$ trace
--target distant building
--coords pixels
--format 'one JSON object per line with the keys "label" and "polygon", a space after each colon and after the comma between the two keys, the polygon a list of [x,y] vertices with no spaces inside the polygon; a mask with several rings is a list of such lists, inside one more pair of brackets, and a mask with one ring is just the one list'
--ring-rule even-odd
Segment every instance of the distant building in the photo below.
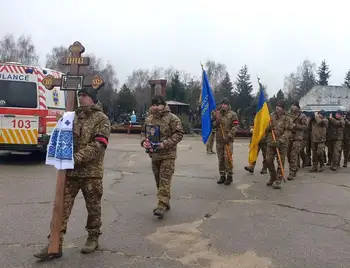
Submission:
{"label": "distant building", "polygon": [[305,106],[316,105],[335,105],[344,106],[348,110],[350,110],[350,88],[343,86],[323,86],[317,85],[312,88],[305,96],[301,98],[299,103],[302,110]]}

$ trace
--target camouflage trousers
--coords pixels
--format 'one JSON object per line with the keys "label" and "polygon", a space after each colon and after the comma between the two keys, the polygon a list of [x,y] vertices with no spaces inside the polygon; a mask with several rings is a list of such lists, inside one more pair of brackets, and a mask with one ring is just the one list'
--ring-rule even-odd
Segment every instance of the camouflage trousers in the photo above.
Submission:
{"label": "camouflage trousers", "polygon": [[152,169],[155,179],[156,182],[158,203],[157,208],[158,208],[166,210],[166,209],[170,208],[171,188],[171,180],[175,170],[175,160],[176,159],[172,158],[171,159],[167,159],[159,160],[152,161]]}
{"label": "camouflage trousers", "polygon": [[[276,148],[272,147],[268,144],[267,146],[266,157],[266,162],[270,175],[272,181],[281,181],[283,177],[281,166],[277,156],[277,152]],[[285,160],[287,153],[288,146],[287,145],[283,145],[278,149],[280,154],[282,165],[283,170],[285,170],[284,168],[285,164]],[[276,157],[278,166],[277,170],[277,174],[276,171],[274,161]]]}
{"label": "camouflage trousers", "polygon": [[300,165],[300,153],[302,145],[302,141],[292,140],[294,141],[289,141],[288,149],[287,151],[287,155],[289,166],[290,173],[293,173],[295,176],[298,171],[299,171]]}
{"label": "camouflage trousers", "polygon": [[343,152],[344,164],[346,164],[347,163],[349,159],[350,147],[350,139],[344,139],[343,142]]}
{"label": "camouflage trousers", "polygon": [[[227,175],[232,176],[233,174],[233,167],[231,170],[229,167],[229,160],[227,156],[227,153],[225,148],[225,144],[221,141],[216,140],[216,146],[218,161],[219,170],[220,176],[225,176]],[[230,143],[228,144],[229,148],[229,152],[232,158],[233,152],[233,143]]]}
{"label": "camouflage trousers", "polygon": [[328,157],[330,158],[327,160],[331,162],[331,167],[334,168],[338,168],[340,164],[341,157],[342,145],[343,141],[341,140],[331,140],[333,141],[329,141],[328,152]]}
{"label": "camouflage trousers", "polygon": [[311,164],[311,141],[309,140],[303,140],[301,143],[300,157],[303,163],[303,165],[306,165]]}
{"label": "camouflage trousers", "polygon": [[74,203],[76,197],[80,189],[81,190],[85,201],[88,214],[87,220],[85,228],[87,231],[89,236],[94,237],[98,237],[102,234],[100,228],[102,224],[101,217],[101,202],[103,191],[103,180],[100,178],[87,178],[67,177],[67,181],[64,194],[64,210],[62,219],[61,232],[61,244],[63,241],[63,237],[67,230],[67,225]]}
{"label": "camouflage trousers", "polygon": [[215,131],[212,131],[208,139],[206,144],[206,148],[207,152],[212,152],[213,150],[215,137],[215,133],[216,135]]}
{"label": "camouflage trousers", "polygon": [[312,167],[316,169],[319,163],[321,167],[324,166],[324,161],[325,147],[325,143],[323,142],[313,142],[311,143],[312,155]]}

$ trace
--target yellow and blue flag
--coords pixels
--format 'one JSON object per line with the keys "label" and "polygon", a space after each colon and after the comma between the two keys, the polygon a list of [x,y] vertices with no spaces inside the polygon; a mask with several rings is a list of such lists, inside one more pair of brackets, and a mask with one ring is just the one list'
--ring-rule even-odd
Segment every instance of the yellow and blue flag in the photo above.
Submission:
{"label": "yellow and blue flag", "polygon": [[216,109],[216,105],[212,90],[211,89],[207,75],[205,71],[202,66],[203,73],[202,76],[202,91],[200,99],[201,103],[201,120],[202,136],[202,140],[205,145],[211,133],[212,129],[211,112]]}
{"label": "yellow and blue flag", "polygon": [[270,123],[270,115],[266,99],[265,100],[264,89],[258,77],[259,89],[259,95],[257,109],[256,114],[254,119],[254,123],[251,144],[250,142],[249,158],[248,160],[249,164],[253,164],[257,160],[258,154],[258,145],[260,140],[264,137],[266,128],[267,128]]}

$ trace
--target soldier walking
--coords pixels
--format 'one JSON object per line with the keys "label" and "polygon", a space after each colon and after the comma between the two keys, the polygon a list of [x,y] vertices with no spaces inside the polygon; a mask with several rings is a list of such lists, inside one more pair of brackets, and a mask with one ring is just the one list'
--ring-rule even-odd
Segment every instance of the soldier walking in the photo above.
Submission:
{"label": "soldier walking", "polygon": [[344,160],[343,163],[343,167],[347,167],[347,163],[349,159],[350,145],[350,111],[347,111],[345,119],[344,137],[343,142],[343,156]]}
{"label": "soldier walking", "polygon": [[345,125],[345,121],[342,115],[342,111],[338,110],[335,115],[335,117],[333,117],[330,113],[329,120],[329,132],[330,144],[331,170],[336,171],[340,165],[341,154],[342,148],[343,138]]}
{"label": "soldier walking", "polygon": [[314,117],[310,121],[312,125],[311,139],[312,159],[312,167],[310,171],[311,172],[317,172],[318,170],[318,165],[319,163],[320,167],[319,171],[323,172],[325,163],[324,159],[327,136],[328,124],[329,124],[328,120],[325,116],[324,117],[325,113],[322,109],[319,113],[315,111]]}
{"label": "soldier walking", "polygon": [[311,134],[312,128],[311,119],[308,115],[307,117],[307,130],[303,132],[303,137],[302,146],[301,150],[300,155],[302,161],[302,165],[303,169],[305,167],[311,166]]}
{"label": "soldier walking", "polygon": [[211,113],[212,125],[212,130],[207,142],[206,146],[207,154],[215,154],[215,152],[213,150],[215,137],[216,133],[215,118],[216,111],[212,111]]}
{"label": "soldier walking", "polygon": [[298,171],[300,167],[300,153],[304,137],[303,133],[307,131],[307,119],[305,114],[301,113],[299,103],[298,101],[294,101],[291,107],[291,111],[290,115],[292,119],[291,135],[289,139],[289,143],[287,152],[287,156],[289,164],[289,173],[288,180],[294,180]]}
{"label": "soldier walking", "polygon": [[[141,145],[149,155],[152,161],[152,169],[156,182],[158,203],[156,208],[153,210],[153,214],[159,218],[163,218],[165,212],[170,209],[171,186],[171,182],[175,169],[175,160],[177,157],[177,145],[183,138],[184,132],[182,127],[182,123],[178,117],[170,111],[169,107],[166,103],[164,97],[160,95],[155,95],[152,99],[152,105],[142,128],[141,137]],[[149,129],[155,130],[149,133]]]}
{"label": "soldier walking", "polygon": [[225,146],[229,145],[229,152],[232,157],[233,151],[233,146],[234,138],[236,134],[236,129],[239,124],[238,117],[236,113],[230,109],[231,107],[227,98],[222,98],[221,105],[216,112],[215,117],[215,125],[217,129],[216,138],[216,146],[217,154],[219,165],[219,171],[220,177],[217,183],[220,184],[230,185],[233,181],[233,168],[229,168],[229,157],[226,150],[225,151]]}
{"label": "soldier walking", "polygon": [[78,92],[80,107],[75,110],[75,116],[73,124],[73,130],[74,136],[73,140],[74,152],[74,169],[67,171],[67,182],[64,195],[64,212],[62,220],[59,254],[48,254],[48,245],[33,256],[40,259],[58,258],[62,256],[62,249],[63,237],[66,232],[68,220],[72,210],[75,198],[80,190],[82,191],[85,201],[88,213],[86,228],[88,236],[85,246],[81,249],[81,253],[90,253],[96,250],[98,246],[98,237],[102,234],[100,228],[102,224],[101,217],[101,200],[103,192],[103,181],[102,181],[104,170],[103,164],[111,127],[110,121],[97,103],[97,90],[90,88],[84,88]]}
{"label": "soldier walking", "polygon": [[[261,150],[263,158],[262,164],[262,168],[260,172],[260,174],[266,174],[267,172],[266,159],[266,155],[267,143],[265,135],[264,137],[262,137],[258,144],[258,149],[257,156]],[[251,165],[247,166],[244,167],[246,171],[247,171],[253,174],[256,164],[256,162],[253,162]],[[250,132],[252,133],[253,131],[254,125],[250,128]]]}
{"label": "soldier walking", "polygon": [[[279,101],[276,106],[276,111],[271,114],[271,121],[270,125],[266,128],[267,145],[266,158],[266,163],[270,174],[270,178],[268,182],[267,181],[267,186],[271,186],[275,189],[281,189],[281,184],[283,176],[282,171],[282,167],[284,171],[285,156],[286,157],[289,140],[291,133],[292,123],[292,119],[285,111],[285,101]],[[274,160],[277,153],[277,149],[279,150],[280,158],[282,164],[281,168],[280,163],[277,156],[278,164],[277,174],[275,169]],[[272,130],[274,132],[276,140],[275,142],[272,135]]]}

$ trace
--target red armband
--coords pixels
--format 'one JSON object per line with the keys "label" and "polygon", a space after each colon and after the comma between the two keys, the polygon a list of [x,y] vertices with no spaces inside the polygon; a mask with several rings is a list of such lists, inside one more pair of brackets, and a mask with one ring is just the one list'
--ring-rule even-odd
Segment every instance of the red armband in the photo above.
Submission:
{"label": "red armband", "polygon": [[102,135],[99,135],[95,136],[94,140],[98,142],[106,149],[108,144],[108,138]]}
{"label": "red armband", "polygon": [[238,120],[234,120],[233,123],[234,124],[236,125],[240,123],[239,122]]}

